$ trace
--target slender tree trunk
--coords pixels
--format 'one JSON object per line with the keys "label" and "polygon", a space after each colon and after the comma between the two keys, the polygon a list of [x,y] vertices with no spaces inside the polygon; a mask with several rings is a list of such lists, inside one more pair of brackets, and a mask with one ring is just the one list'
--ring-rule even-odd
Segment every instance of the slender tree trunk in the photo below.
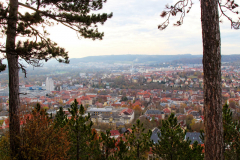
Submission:
{"label": "slender tree trunk", "polygon": [[205,160],[215,160],[213,159],[219,160],[224,159],[223,154],[224,149],[223,144],[223,136],[222,113],[222,100],[221,77],[221,49],[220,30],[219,25],[218,4],[218,0],[201,0],[201,15],[202,29],[203,51],[203,60],[204,82],[204,111],[205,139]]}
{"label": "slender tree trunk", "polygon": [[10,0],[10,6],[8,24],[7,32],[6,47],[7,58],[8,62],[9,76],[9,112],[10,122],[9,126],[10,138],[10,143],[11,155],[12,159],[15,157],[17,157],[20,144],[18,137],[20,133],[20,126],[18,108],[19,110],[19,80],[18,59],[18,55],[16,55],[15,51],[16,29],[17,18],[18,6],[18,0]]}
{"label": "slender tree trunk", "polygon": [[139,160],[140,158],[140,154],[139,147],[140,147],[138,143],[137,148],[137,156]]}
{"label": "slender tree trunk", "polygon": [[79,132],[77,128],[77,160],[79,160],[80,159],[79,154],[80,151],[78,150],[80,149],[79,144],[80,143],[79,136]]}
{"label": "slender tree trunk", "polygon": [[174,153],[172,145],[173,147],[173,140],[172,142],[173,139],[171,137],[171,146],[172,150],[171,151],[173,152],[169,153],[172,155],[170,157],[172,158],[169,160],[173,160],[173,155]]}
{"label": "slender tree trunk", "polygon": [[109,153],[109,149],[110,148],[106,147],[106,159],[108,159]]}

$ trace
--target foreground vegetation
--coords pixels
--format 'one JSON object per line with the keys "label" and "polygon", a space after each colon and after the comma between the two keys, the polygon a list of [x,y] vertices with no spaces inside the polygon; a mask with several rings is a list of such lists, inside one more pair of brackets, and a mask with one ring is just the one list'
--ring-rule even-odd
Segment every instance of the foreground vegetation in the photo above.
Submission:
{"label": "foreground vegetation", "polygon": [[[153,143],[150,139],[152,132],[150,129],[147,133],[139,119],[132,127],[132,132],[125,133],[117,139],[111,138],[111,134],[109,130],[104,133],[99,133],[93,128],[93,124],[90,120],[90,115],[84,115],[84,106],[78,106],[76,99],[69,110],[71,114],[71,118],[67,117],[61,107],[54,119],[51,115],[47,115],[45,110],[41,108],[39,104],[34,109],[31,114],[25,115],[25,123],[21,129],[21,133],[18,137],[21,145],[18,149],[18,155],[14,159],[38,159],[42,160],[63,159],[114,159],[147,159],[150,154],[153,158],[174,159],[203,159],[204,155],[204,148],[195,141],[192,146],[190,140],[185,138],[186,132],[180,127],[174,114],[170,115],[167,120],[162,120],[162,126],[159,133],[159,139],[158,143]],[[232,121],[232,115],[226,104],[223,109],[223,114],[225,145],[225,155],[226,159],[239,159],[240,150],[239,149],[239,132],[240,126],[238,121]],[[7,132],[6,135],[0,139],[0,159],[11,159],[10,154],[9,134]]]}

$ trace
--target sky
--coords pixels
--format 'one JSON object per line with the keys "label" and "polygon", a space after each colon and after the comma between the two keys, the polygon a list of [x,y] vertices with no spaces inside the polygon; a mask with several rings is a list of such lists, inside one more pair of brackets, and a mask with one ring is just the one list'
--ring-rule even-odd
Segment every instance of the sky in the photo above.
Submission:
{"label": "sky", "polygon": [[[74,31],[61,25],[48,28],[50,34],[49,38],[58,43],[60,46],[65,48],[69,53],[69,58],[80,58],[88,56],[109,55],[139,54],[150,55],[170,55],[185,54],[202,55],[201,21],[200,20],[200,7],[199,0],[193,0],[193,6],[189,14],[186,15],[182,26],[178,27],[173,26],[173,23],[177,21],[177,17],[171,17],[170,24],[167,29],[161,31],[157,29],[158,25],[162,23],[165,19],[160,17],[161,12],[165,9],[166,4],[173,5],[177,0],[109,0],[103,5],[103,9],[98,12],[113,13],[113,17],[107,20],[104,25],[99,24],[99,31],[104,33],[103,40],[93,40],[81,38],[79,39]],[[230,21],[223,19],[221,26],[222,54],[240,54],[240,37],[239,30],[231,29]]]}

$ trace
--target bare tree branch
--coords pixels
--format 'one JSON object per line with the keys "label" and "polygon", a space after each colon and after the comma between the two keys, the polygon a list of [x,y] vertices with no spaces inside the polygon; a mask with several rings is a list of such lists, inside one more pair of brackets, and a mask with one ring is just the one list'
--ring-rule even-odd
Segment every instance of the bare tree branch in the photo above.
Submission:
{"label": "bare tree branch", "polygon": [[[165,20],[162,24],[158,25],[158,29],[163,30],[169,25],[169,21],[171,16],[175,16],[178,14],[176,13],[181,13],[179,20],[173,25],[175,26],[179,26],[183,24],[183,20],[185,16],[185,14],[189,12],[192,6],[193,5],[192,0],[181,0],[177,2],[176,1],[175,5],[171,6],[166,5],[166,7],[167,11],[163,11],[160,16],[163,17],[167,17],[166,22]],[[231,13],[238,14],[239,14],[239,11],[237,11],[233,10],[237,8],[240,6],[233,1],[235,0],[227,0],[226,3],[222,4],[223,3],[219,0],[218,0],[219,8],[221,14],[220,17],[223,15],[225,17],[231,22],[231,27],[235,29],[240,29],[240,18],[239,16],[238,21],[234,21],[231,17],[227,15],[223,9],[224,8],[231,12]]]}
{"label": "bare tree branch", "polygon": [[221,15],[225,16],[231,23],[231,28],[238,29],[240,29],[240,18],[239,16],[238,21],[235,21],[229,16],[225,13],[227,11],[223,11],[223,8],[225,8],[229,11],[235,14],[239,14],[239,11],[234,11],[234,9],[239,7],[238,3],[237,5],[234,1],[228,0],[223,6],[222,3],[218,0],[219,10],[220,8]]}
{"label": "bare tree branch", "polygon": [[20,70],[21,68],[22,72],[22,74],[23,72],[26,79],[26,75],[27,73],[25,68],[26,68],[24,65],[18,62],[18,66]]}
{"label": "bare tree branch", "polygon": [[173,25],[175,26],[179,26],[183,24],[183,20],[187,12],[188,14],[192,6],[193,5],[192,0],[181,0],[177,2],[176,2],[174,6],[170,6],[166,5],[166,7],[167,11],[163,11],[160,16],[162,17],[166,17],[167,16],[166,22],[165,20],[162,24],[158,25],[158,29],[162,30],[166,28],[169,24],[170,17],[173,16],[177,16],[178,13],[181,13],[179,20]]}

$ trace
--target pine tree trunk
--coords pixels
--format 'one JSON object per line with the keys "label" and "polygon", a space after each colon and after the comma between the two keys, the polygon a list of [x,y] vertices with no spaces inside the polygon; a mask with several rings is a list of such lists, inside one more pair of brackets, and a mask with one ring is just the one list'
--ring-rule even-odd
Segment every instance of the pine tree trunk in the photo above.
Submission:
{"label": "pine tree trunk", "polygon": [[79,151],[80,153],[80,146],[79,148],[80,142],[79,137],[80,133],[78,129],[77,130],[77,160],[81,159],[80,158]]}
{"label": "pine tree trunk", "polygon": [[20,145],[18,137],[20,133],[20,126],[18,109],[19,107],[19,80],[18,59],[18,54],[17,56],[14,50],[15,49],[16,31],[17,16],[18,8],[18,0],[10,0],[10,6],[8,24],[7,32],[6,49],[8,63],[9,75],[9,114],[10,122],[9,126],[10,138],[10,143],[11,155],[12,159],[18,155],[18,152]]}
{"label": "pine tree trunk", "polygon": [[106,147],[106,159],[108,159],[109,153],[109,149],[110,148]]}
{"label": "pine tree trunk", "polygon": [[139,147],[140,147],[138,143],[137,148],[137,156],[139,160],[140,158],[140,154]]}
{"label": "pine tree trunk", "polygon": [[221,49],[220,30],[219,25],[218,4],[218,0],[201,0],[201,13],[202,29],[203,51],[203,60],[204,82],[204,114],[205,136],[205,160],[212,160],[216,159],[219,160],[224,159],[223,154],[224,149],[223,144],[223,136],[222,113],[222,100],[221,77]]}

